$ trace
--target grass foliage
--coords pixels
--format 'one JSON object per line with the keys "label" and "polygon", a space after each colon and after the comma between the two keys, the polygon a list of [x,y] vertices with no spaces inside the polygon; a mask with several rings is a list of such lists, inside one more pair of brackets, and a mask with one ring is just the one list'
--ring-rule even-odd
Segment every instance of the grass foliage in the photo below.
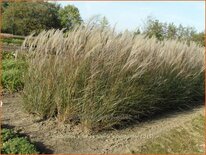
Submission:
{"label": "grass foliage", "polygon": [[9,52],[8,53],[4,52],[3,53],[2,70],[2,78],[1,80],[4,91],[11,92],[13,92],[18,91],[23,89],[23,75],[26,69],[26,64],[24,60],[22,59],[16,59],[14,58],[14,54]]}
{"label": "grass foliage", "polygon": [[23,94],[24,106],[29,112],[38,114],[46,118],[55,116],[61,121],[79,121],[86,129],[99,130],[112,127],[125,121],[129,121],[153,114],[158,111],[164,111],[165,109],[176,108],[180,106],[187,106],[195,101],[199,101],[203,100],[204,92],[204,49],[191,42],[189,46],[185,43],[176,40],[158,41],[154,38],[149,39],[144,36],[140,35],[135,36],[127,32],[119,34],[110,29],[89,25],[77,28],[65,34],[59,30],[44,31],[36,37],[29,36],[22,45],[29,47],[28,51],[28,63],[29,67],[24,79],[25,84]]}

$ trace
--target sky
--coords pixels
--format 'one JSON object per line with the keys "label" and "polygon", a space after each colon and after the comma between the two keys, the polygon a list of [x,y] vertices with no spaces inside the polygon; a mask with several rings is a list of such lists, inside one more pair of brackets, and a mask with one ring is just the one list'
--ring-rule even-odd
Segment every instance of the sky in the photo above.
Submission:
{"label": "sky", "polygon": [[196,1],[190,2],[192,1],[173,2],[169,1],[165,2],[146,2],[141,1],[131,2],[118,1],[120,2],[104,1],[85,1],[57,1],[62,7],[66,5],[71,4],[75,6],[79,9],[82,19],[85,21],[91,18],[92,16],[97,15],[105,16],[108,20],[111,26],[116,25],[116,30],[123,30],[127,29],[130,30],[134,30],[138,27],[142,27],[144,22],[149,15],[163,22],[172,22],[176,25],[182,24],[184,26],[189,26],[193,27],[198,31],[203,31],[205,28],[205,16],[204,1]]}

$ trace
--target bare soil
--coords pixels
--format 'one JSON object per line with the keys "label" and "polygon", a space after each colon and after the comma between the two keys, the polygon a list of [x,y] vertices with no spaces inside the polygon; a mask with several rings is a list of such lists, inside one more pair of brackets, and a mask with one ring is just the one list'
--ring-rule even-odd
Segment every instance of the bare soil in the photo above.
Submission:
{"label": "bare soil", "polygon": [[134,124],[126,128],[118,130],[107,131],[99,132],[101,133],[89,134],[85,133],[80,126],[73,126],[68,124],[64,124],[58,123],[56,119],[45,120],[41,120],[39,117],[27,114],[23,109],[21,103],[21,98],[18,93],[11,95],[5,95],[3,98],[3,110],[2,125],[9,127],[13,127],[17,131],[30,137],[31,141],[37,145],[38,149],[45,153],[70,153],[99,154],[108,153],[112,154],[117,153],[131,153],[131,150],[137,150],[141,148],[148,139],[152,139],[173,129],[184,125],[185,123],[190,121],[199,115],[204,114],[204,105],[185,111],[173,112],[169,114],[165,114],[146,121],[140,123]]}

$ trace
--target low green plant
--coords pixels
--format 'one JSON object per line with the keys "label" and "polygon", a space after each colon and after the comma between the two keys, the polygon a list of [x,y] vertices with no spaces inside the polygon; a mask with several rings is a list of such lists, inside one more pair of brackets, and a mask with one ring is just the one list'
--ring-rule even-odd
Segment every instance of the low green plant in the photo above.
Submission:
{"label": "low green plant", "polygon": [[4,129],[4,127],[1,131],[1,139],[3,143],[9,140],[10,139],[17,137],[16,135],[12,129]]}
{"label": "low green plant", "polygon": [[11,139],[4,143],[3,142],[2,153],[5,154],[38,154],[38,152],[36,150],[35,146],[29,142],[26,138],[22,138],[22,137],[20,138],[19,137]]}
{"label": "low green plant", "polygon": [[3,89],[4,89],[10,92],[18,91],[23,89],[23,75],[26,69],[26,64],[24,60],[22,60],[16,59],[16,60],[9,55],[7,55],[7,59],[3,59],[2,64],[2,80],[1,78]]}
{"label": "low green plant", "polygon": [[110,128],[118,124],[139,119],[145,116],[150,116],[159,111],[164,111],[168,109],[188,106],[192,104],[202,103],[204,96],[204,48],[198,46],[194,43],[188,44],[174,40],[169,40],[160,42],[154,38],[149,39],[144,36],[140,35],[135,36],[128,32],[119,34],[108,28],[103,29],[101,27],[88,25],[77,28],[65,35],[63,31],[55,30],[45,31],[35,37],[30,36],[25,41],[23,45],[29,47],[27,52],[28,56],[27,60],[28,68],[24,78],[23,105],[28,112],[35,113],[46,118],[56,116],[60,121],[73,120],[77,120],[88,129],[95,130],[100,130],[106,128]]}
{"label": "low green plant", "polygon": [[1,153],[4,154],[37,154],[39,153],[35,147],[32,143],[30,143],[28,139],[24,137],[19,137],[17,133],[16,133],[11,129],[7,129],[3,128],[1,131],[1,139],[3,143],[1,150]]}

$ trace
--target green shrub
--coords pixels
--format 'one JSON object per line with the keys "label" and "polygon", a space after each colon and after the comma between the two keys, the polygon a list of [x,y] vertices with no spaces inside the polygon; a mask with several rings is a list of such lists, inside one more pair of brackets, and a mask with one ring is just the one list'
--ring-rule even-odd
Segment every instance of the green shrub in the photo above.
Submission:
{"label": "green shrub", "polygon": [[10,139],[17,137],[16,136],[16,135],[13,130],[9,129],[2,129],[1,132],[1,139],[3,143],[9,140]]}
{"label": "green shrub", "polygon": [[22,90],[23,86],[23,75],[26,69],[26,64],[24,60],[23,60],[6,59],[2,61],[2,80],[2,84],[3,88],[7,90],[8,91],[12,92],[20,90]]}
{"label": "green shrub", "polygon": [[108,29],[103,29],[98,27],[84,26],[69,32],[66,36],[62,31],[57,30],[53,30],[39,34],[34,40],[29,36],[23,44],[29,46],[28,55],[28,70],[24,79],[25,84],[23,92],[24,106],[29,112],[35,113],[45,117],[57,116],[61,121],[78,119],[83,125],[90,129],[97,130],[105,128],[109,128],[116,124],[121,124],[124,120],[128,121],[140,118],[161,111],[168,109],[187,106],[194,103],[203,101],[204,95],[204,49],[193,43],[189,45],[173,40],[159,42],[154,38],[148,39],[141,35],[134,36],[127,32],[122,34],[118,34]]}
{"label": "green shrub", "polygon": [[32,144],[25,138],[21,138],[17,137],[19,138],[14,138],[7,141],[8,142],[3,143],[2,152],[4,154],[38,154],[38,153],[35,148],[33,144]]}
{"label": "green shrub", "polygon": [[17,135],[12,129],[7,129],[3,128],[1,131],[1,139],[3,143],[3,148],[2,146],[1,153],[4,154],[31,154],[35,153],[37,154],[38,152],[33,144],[30,143],[26,138],[22,137],[18,137],[18,133]]}

